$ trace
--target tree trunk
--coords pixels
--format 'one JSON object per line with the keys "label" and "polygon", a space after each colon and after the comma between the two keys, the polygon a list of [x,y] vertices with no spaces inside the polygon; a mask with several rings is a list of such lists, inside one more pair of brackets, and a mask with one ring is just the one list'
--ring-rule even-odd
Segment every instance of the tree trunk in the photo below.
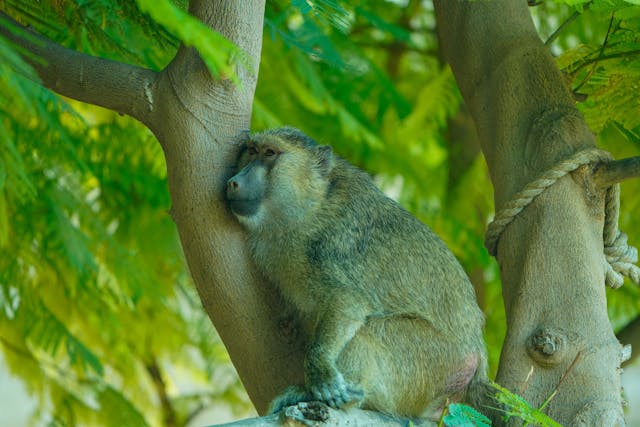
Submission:
{"label": "tree trunk", "polygon": [[[614,335],[607,317],[603,261],[604,192],[595,186],[589,168],[583,168],[557,181],[529,205],[504,231],[498,243],[497,258],[500,266],[507,321],[507,334],[501,356],[497,382],[524,396],[532,404],[539,407],[557,390],[547,409],[549,415],[564,425],[583,425],[604,426],[623,425],[619,368],[621,347]],[[490,1],[434,0],[442,48],[452,68],[477,127],[495,191],[495,206],[500,208],[528,183],[557,162],[582,149],[595,146],[595,140],[578,111],[551,56],[537,35],[525,1],[502,0]]]}
{"label": "tree trunk", "polygon": [[[257,273],[248,257],[244,233],[228,210],[224,197],[226,180],[231,176],[239,141],[249,130],[252,104],[257,77],[242,69],[238,70],[242,85],[238,87],[228,80],[213,81],[195,50],[181,48],[174,60],[161,74],[157,82],[154,121],[151,127],[165,151],[172,204],[171,214],[177,226],[187,262],[204,306],[223,341],[246,389],[258,412],[264,413],[269,402],[289,384],[302,382],[302,354],[298,344],[279,331],[280,304],[273,287]],[[262,39],[264,0],[238,1],[191,1],[191,13],[246,51],[258,70]]]}

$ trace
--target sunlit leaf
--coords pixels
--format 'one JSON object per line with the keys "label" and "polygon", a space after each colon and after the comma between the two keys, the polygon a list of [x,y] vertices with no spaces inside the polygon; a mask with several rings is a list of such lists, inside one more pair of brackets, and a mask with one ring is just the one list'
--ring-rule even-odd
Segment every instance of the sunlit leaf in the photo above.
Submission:
{"label": "sunlit leaf", "polygon": [[187,46],[195,47],[214,76],[228,78],[238,84],[239,82],[234,66],[237,62],[253,73],[255,72],[245,53],[239,48],[220,34],[208,28],[204,24],[176,6],[170,0],[135,0],[141,10],[149,14],[152,18],[170,31]]}

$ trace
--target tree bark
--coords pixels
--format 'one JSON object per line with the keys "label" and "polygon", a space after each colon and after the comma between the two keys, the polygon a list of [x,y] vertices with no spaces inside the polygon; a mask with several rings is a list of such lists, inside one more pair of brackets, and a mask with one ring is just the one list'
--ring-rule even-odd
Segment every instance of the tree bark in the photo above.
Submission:
{"label": "tree bark", "polygon": [[640,177],[640,157],[628,158],[601,164],[594,173],[594,180],[597,187],[606,187],[623,181],[627,179]]}
{"label": "tree bark", "polygon": [[[546,408],[549,415],[564,425],[582,425],[605,426],[624,425],[620,392],[620,374],[621,346],[615,338],[607,316],[604,284],[603,251],[604,192],[594,184],[590,168],[583,168],[561,179],[535,199],[504,231],[498,244],[497,259],[500,266],[507,321],[507,334],[502,351],[497,382],[522,395],[537,408],[557,389],[557,393]],[[595,145],[594,139],[578,111],[550,54],[539,39],[524,1],[502,0],[490,1],[434,0],[441,44],[476,124],[493,183],[495,204],[498,209],[528,183],[551,166],[575,152]],[[534,370],[532,377],[524,383],[532,366]]]}

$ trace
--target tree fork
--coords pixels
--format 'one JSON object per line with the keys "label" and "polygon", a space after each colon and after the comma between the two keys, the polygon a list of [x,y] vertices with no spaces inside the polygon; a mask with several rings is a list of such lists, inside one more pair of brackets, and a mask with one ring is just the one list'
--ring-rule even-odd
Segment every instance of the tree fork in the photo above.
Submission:
{"label": "tree fork", "polygon": [[[592,177],[577,171],[562,178],[537,197],[505,230],[498,244],[497,259],[500,265],[507,321],[507,331],[496,381],[513,391],[520,390],[533,366],[533,373],[522,395],[538,408],[553,395],[546,409],[549,415],[564,425],[623,426],[619,368],[623,351],[613,333],[607,316],[602,249],[605,190],[587,191]],[[509,0],[482,1],[434,0],[441,45],[476,124],[494,187],[495,206],[500,207],[550,166],[578,151],[596,146],[594,139],[578,111],[557,67],[535,30],[525,2]]]}
{"label": "tree fork", "polygon": [[[242,85],[236,86],[228,79],[214,80],[195,50],[182,46],[174,59],[160,75],[157,86],[156,114],[163,119],[153,129],[165,152],[172,203],[171,211],[178,230],[187,262],[204,307],[216,328],[253,403],[259,413],[265,413],[269,402],[288,385],[302,382],[302,349],[280,327],[281,303],[273,288],[256,270],[248,255],[244,233],[230,213],[224,198],[225,181],[231,176],[239,144],[248,131],[257,76],[241,67],[236,70]],[[265,0],[253,0],[240,2],[220,0],[191,0],[189,7],[190,13],[245,51],[257,71],[261,52]]]}

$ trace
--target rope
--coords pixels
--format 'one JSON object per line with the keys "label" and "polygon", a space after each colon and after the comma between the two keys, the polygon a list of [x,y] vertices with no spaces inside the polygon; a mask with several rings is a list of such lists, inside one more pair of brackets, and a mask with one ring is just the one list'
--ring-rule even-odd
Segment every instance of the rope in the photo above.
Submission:
{"label": "rope", "polygon": [[491,255],[495,256],[497,252],[497,244],[500,236],[508,224],[510,224],[521,211],[535,198],[559,179],[583,165],[598,161],[610,160],[610,154],[598,149],[586,149],[575,154],[571,157],[562,161],[546,172],[537,179],[527,185],[523,190],[518,193],[497,212],[493,221],[489,224],[485,239],[485,245]]}
{"label": "rope", "polygon": [[623,284],[624,276],[628,277],[635,283],[640,285],[640,268],[634,264],[638,262],[638,252],[636,248],[627,244],[627,235],[618,229],[619,205],[620,188],[617,184],[607,188],[605,203],[604,248],[605,257],[606,279],[607,285],[615,289],[619,288]]}
{"label": "rope", "polygon": [[[496,256],[499,239],[503,231],[515,218],[526,207],[539,195],[559,179],[574,171],[580,167],[592,163],[612,160],[610,154],[605,151],[595,148],[590,148],[578,152],[569,158],[562,161],[528,184],[523,190],[518,193],[497,212],[493,221],[489,224],[485,238],[485,245],[491,255]],[[618,229],[619,205],[620,186],[616,184],[607,189],[605,200],[605,221],[603,232],[606,277],[605,281],[607,285],[613,288],[619,288],[624,282],[623,276],[629,277],[633,282],[640,285],[640,269],[635,264],[638,260],[638,252],[636,248],[627,245],[627,236]]]}

